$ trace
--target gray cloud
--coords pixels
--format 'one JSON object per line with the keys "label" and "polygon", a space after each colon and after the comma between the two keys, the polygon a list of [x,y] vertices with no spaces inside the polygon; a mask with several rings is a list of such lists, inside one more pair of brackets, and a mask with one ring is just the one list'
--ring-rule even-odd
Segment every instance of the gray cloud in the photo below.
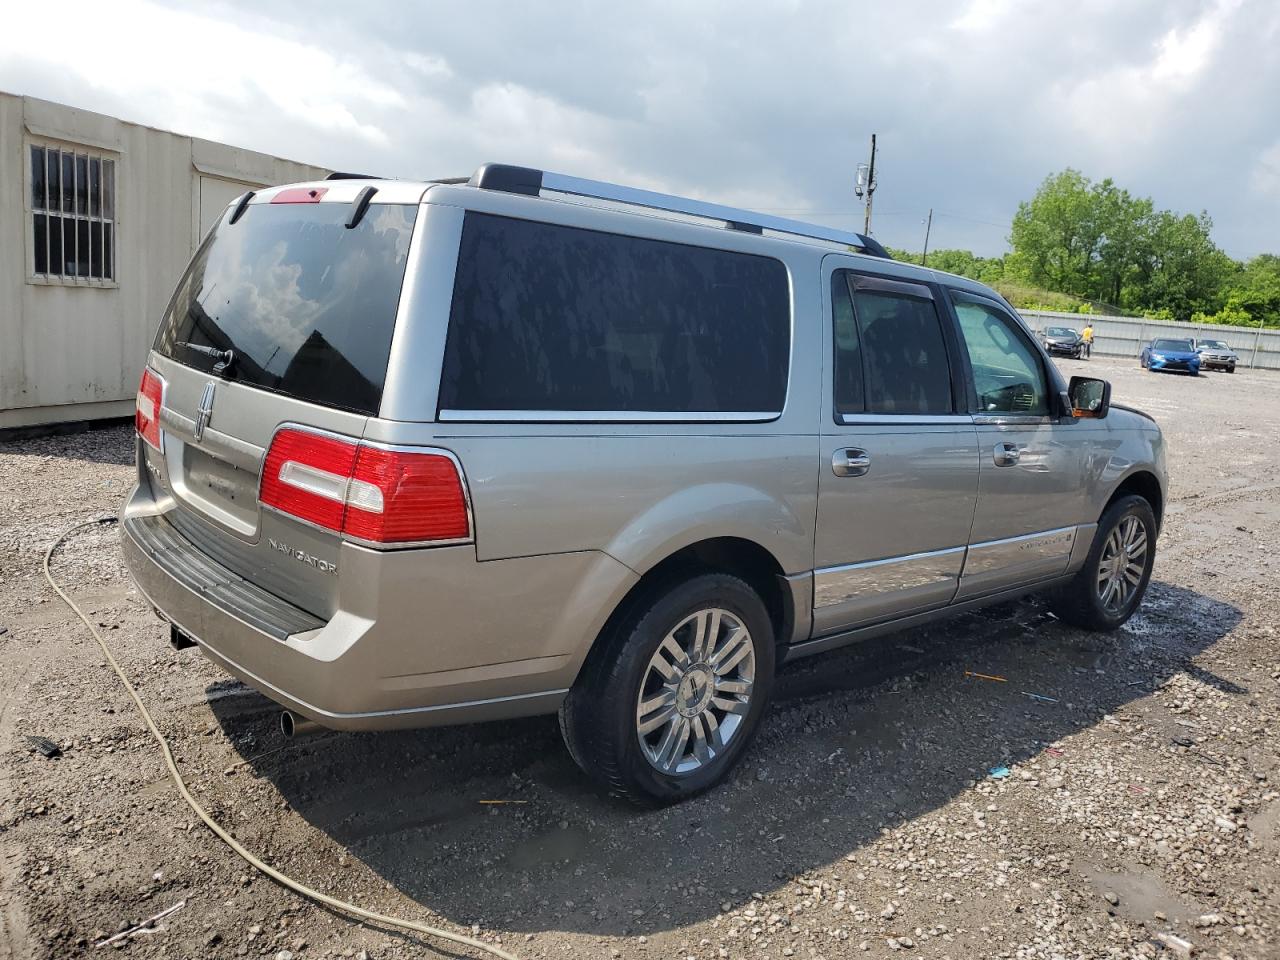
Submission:
{"label": "gray cloud", "polygon": [[0,87],[335,167],[406,177],[466,174],[484,160],[506,160],[754,206],[852,228],[861,226],[861,208],[852,194],[853,171],[875,130],[881,147],[874,233],[888,244],[918,248],[926,211],[935,208],[933,245],[1002,251],[1011,214],[1046,174],[1070,165],[1154,197],[1158,205],[1214,215],[1217,241],[1237,257],[1278,247],[1274,225],[1280,212],[1280,57],[1280,6],[1270,0],[1081,0],[1069,5],[996,0],[899,4],[677,2],[431,5],[331,4],[297,0],[179,4],[157,17],[139,0],[130,28],[93,45],[103,54],[69,64],[62,45],[0,44]]}

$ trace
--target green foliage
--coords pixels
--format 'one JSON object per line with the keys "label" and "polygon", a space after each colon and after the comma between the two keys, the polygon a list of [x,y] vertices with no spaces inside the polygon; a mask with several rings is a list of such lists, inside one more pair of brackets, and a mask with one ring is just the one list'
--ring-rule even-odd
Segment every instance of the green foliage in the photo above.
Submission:
{"label": "green foliage", "polygon": [[1006,300],[1019,309],[1053,312],[1076,313],[1086,312],[1090,306],[1077,298],[1016,281],[1000,280],[991,284]]}
{"label": "green foliage", "polygon": [[1280,256],[1262,253],[1239,267],[1226,283],[1225,288],[1227,307],[1234,305],[1248,316],[1250,323],[1262,322],[1263,326],[1280,327]]}
{"label": "green foliage", "polygon": [[1208,314],[1201,312],[1192,313],[1192,323],[1234,325],[1239,326],[1250,325],[1252,318],[1236,298],[1231,297],[1222,309],[1213,314]]}
{"label": "green foliage", "polygon": [[1224,283],[1233,271],[1233,262],[1214,245],[1210,237],[1212,222],[1204,212],[1197,217],[1156,210],[1150,198],[1137,198],[1107,179],[1095,184],[1080,172],[1070,169],[1047,178],[1030,201],[1021,204],[1011,226],[1011,243],[1031,282],[1085,299],[1105,301],[1127,309],[1168,309],[1175,318],[1185,320],[1195,312],[1214,312],[1222,307]]}

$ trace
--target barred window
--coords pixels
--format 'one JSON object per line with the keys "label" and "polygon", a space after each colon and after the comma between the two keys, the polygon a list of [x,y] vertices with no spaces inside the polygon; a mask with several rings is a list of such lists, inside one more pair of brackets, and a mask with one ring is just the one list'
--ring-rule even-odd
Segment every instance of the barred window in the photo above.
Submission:
{"label": "barred window", "polygon": [[32,145],[30,149],[33,273],[40,278],[111,281],[116,278],[116,226],[115,160],[70,148]]}

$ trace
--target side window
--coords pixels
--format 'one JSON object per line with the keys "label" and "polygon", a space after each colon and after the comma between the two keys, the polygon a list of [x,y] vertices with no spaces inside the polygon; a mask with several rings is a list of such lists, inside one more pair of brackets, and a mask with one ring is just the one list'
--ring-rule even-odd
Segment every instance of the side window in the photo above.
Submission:
{"label": "side window", "polygon": [[859,333],[846,272],[836,271],[832,278],[832,293],[834,332],[834,389],[835,411],[837,415],[865,412],[865,399],[863,377],[863,359],[861,354]]}
{"label": "side window", "polygon": [[1015,320],[995,305],[953,291],[951,295],[969,357],[978,400],[978,412],[1047,416],[1050,410],[1044,372],[1038,355]]}
{"label": "side window", "polygon": [[[953,412],[949,364],[940,321],[928,288],[918,284],[853,279],[851,292],[846,284],[844,298],[833,289],[835,312],[835,394],[837,414],[860,412],[883,414],[948,414]],[[852,274],[837,274],[839,279],[848,281]]]}
{"label": "side window", "polygon": [[771,418],[783,410],[787,389],[791,328],[790,282],[784,264],[772,258],[470,212],[464,220],[440,389],[441,411],[618,412],[640,416],[663,413]]}

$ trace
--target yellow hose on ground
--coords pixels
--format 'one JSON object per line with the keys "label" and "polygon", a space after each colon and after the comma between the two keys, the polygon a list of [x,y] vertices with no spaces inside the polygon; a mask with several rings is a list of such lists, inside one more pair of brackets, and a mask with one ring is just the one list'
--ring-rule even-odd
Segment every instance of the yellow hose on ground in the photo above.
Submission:
{"label": "yellow hose on ground", "polygon": [[146,725],[160,746],[168,770],[181,796],[205,824],[237,854],[257,870],[281,885],[307,898],[346,914],[377,924],[401,929],[467,946],[506,960],[518,959],[503,949],[474,938],[414,921],[397,918],[371,911],[320,892],[293,879],[259,859],[216,822],[190,792],[176,764],[168,742],[158,728],[135,688],[111,653],[98,630],[77,604],[57,585],[51,574],[50,563],[54,553],[73,533],[85,527],[115,523],[117,517],[106,517],[80,523],[66,529],[47,550],[43,562],[43,573],[51,587],[89,629],[110,665],[132,698]]}

